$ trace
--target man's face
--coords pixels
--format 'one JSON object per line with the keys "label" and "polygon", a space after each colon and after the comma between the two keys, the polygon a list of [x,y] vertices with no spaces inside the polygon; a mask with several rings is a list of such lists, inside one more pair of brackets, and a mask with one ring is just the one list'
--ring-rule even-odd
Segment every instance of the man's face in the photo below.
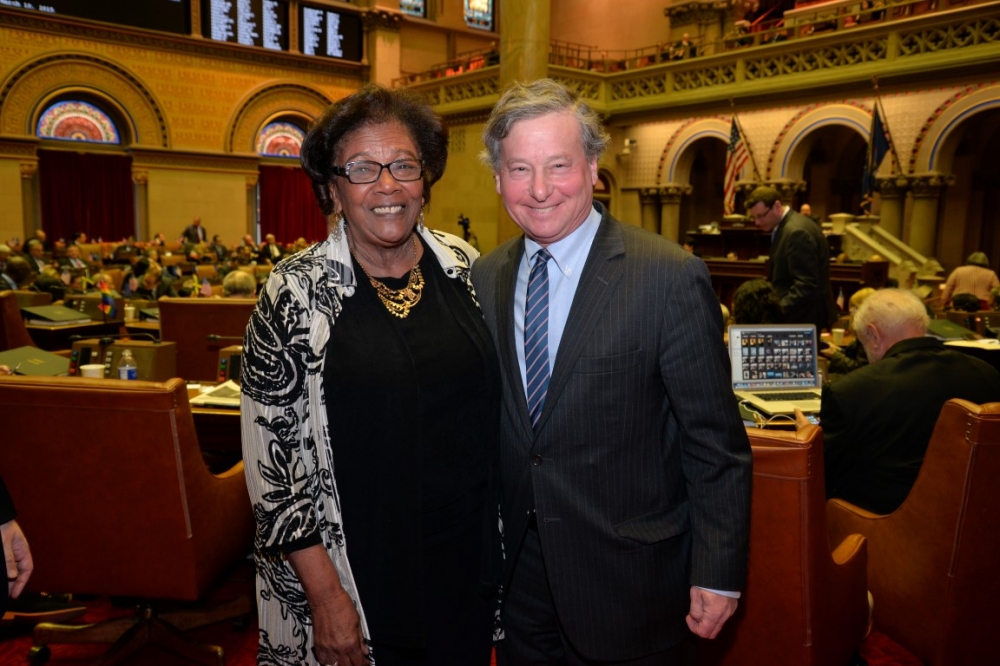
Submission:
{"label": "man's face", "polygon": [[497,192],[502,196],[507,212],[528,237],[544,246],[562,240],[580,226],[592,210],[592,192],[597,179],[597,159],[587,159],[583,146],[579,121],[567,110],[517,122],[501,145],[500,165],[495,177]]}
{"label": "man's face", "polygon": [[773,205],[768,206],[763,202],[758,202],[748,210],[748,214],[753,220],[755,225],[764,231],[770,232],[776,227],[782,218],[783,208],[780,200],[776,200]]}
{"label": "man's face", "polygon": [[30,255],[37,258],[41,258],[44,252],[44,249],[41,243],[31,243],[29,251]]}
{"label": "man's face", "polygon": [[80,256],[80,249],[74,245],[67,248],[66,253],[66,257],[73,259],[78,259]]}

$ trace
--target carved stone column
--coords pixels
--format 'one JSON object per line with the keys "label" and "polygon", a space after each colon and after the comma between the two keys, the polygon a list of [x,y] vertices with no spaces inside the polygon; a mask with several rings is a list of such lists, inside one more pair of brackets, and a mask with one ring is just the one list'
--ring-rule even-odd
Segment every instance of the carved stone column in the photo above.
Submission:
{"label": "carved stone column", "polygon": [[400,77],[401,47],[400,27],[402,23],[402,15],[399,11],[379,7],[363,12],[362,19],[367,35],[367,58],[370,69],[370,82],[381,84],[390,88],[393,80]]}
{"label": "carved stone column", "polygon": [[660,233],[660,219],[659,192],[658,188],[643,188],[639,190],[641,209],[641,224],[642,228],[653,233]]}
{"label": "carved stone column", "polygon": [[547,76],[550,24],[550,0],[509,0],[504,3],[500,16],[500,81],[503,87],[514,81],[530,81]]}
{"label": "carved stone column", "polygon": [[897,238],[902,239],[903,216],[905,196],[909,188],[909,182],[906,176],[900,174],[889,178],[878,178],[876,182],[880,195],[879,226],[883,229]]}
{"label": "carved stone column", "polygon": [[780,200],[784,206],[793,206],[796,194],[805,191],[807,184],[803,181],[780,180],[768,183],[778,191]]}
{"label": "carved stone column", "polygon": [[21,179],[22,227],[21,237],[25,239],[30,238],[35,230],[41,227],[39,186],[37,177],[38,165],[37,161],[19,163]]}
{"label": "carved stone column", "polygon": [[912,212],[908,243],[914,250],[927,257],[934,257],[937,237],[938,213],[940,197],[945,188],[954,183],[954,176],[933,172],[913,175],[910,180],[913,199]]}
{"label": "carved stone column", "polygon": [[246,190],[247,217],[246,220],[246,233],[250,234],[259,243],[258,232],[258,224],[257,187],[259,174],[254,174],[245,176]]}
{"label": "carved stone column", "polygon": [[683,240],[680,233],[680,205],[682,197],[691,193],[693,189],[691,185],[671,183],[659,188],[660,214],[661,222],[659,231],[662,236],[679,243]]}
{"label": "carved stone column", "polygon": [[148,169],[132,167],[132,178],[134,186],[135,225],[133,231],[137,240],[148,240],[151,236],[149,224],[148,183],[149,174]]}

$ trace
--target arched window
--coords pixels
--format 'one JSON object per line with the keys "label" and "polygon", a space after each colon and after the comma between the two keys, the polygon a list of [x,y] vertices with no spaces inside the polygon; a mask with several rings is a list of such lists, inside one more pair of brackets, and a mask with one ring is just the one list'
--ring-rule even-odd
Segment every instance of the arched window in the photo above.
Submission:
{"label": "arched window", "polygon": [[50,105],[40,116],[35,133],[39,138],[72,141],[112,144],[121,144],[121,137],[116,124],[106,112],[94,105],[81,100],[63,100]]}
{"label": "arched window", "polygon": [[285,121],[275,121],[264,126],[258,135],[256,146],[257,152],[262,155],[276,157],[297,158],[300,154],[301,146],[305,136],[304,131],[295,124]]}

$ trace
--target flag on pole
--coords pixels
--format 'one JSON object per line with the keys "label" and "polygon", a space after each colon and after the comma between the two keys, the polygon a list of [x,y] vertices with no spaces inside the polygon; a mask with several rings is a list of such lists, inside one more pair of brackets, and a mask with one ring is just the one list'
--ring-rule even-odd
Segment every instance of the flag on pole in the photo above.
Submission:
{"label": "flag on pole", "polygon": [[111,318],[115,317],[117,312],[113,293],[107,283],[103,280],[99,280],[97,284],[98,289],[101,295],[101,301],[98,307],[104,313]]}
{"label": "flag on pole", "polygon": [[201,283],[200,290],[199,292],[201,296],[210,297],[213,295],[212,287],[208,279],[204,278]]}
{"label": "flag on pole", "polygon": [[724,196],[724,215],[733,214],[735,206],[736,182],[745,164],[750,156],[746,144],[741,135],[735,117],[732,122],[725,173]]}
{"label": "flag on pole", "polygon": [[876,186],[876,174],[881,163],[890,148],[889,142],[879,110],[879,105],[875,104],[872,121],[871,132],[868,147],[867,161],[863,177],[862,198],[861,207],[865,213],[870,213],[873,196]]}

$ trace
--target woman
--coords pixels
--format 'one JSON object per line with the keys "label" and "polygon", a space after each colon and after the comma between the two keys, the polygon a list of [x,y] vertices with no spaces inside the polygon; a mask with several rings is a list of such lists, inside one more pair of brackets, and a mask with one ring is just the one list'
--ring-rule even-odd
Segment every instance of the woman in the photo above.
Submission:
{"label": "woman", "polygon": [[369,656],[380,666],[412,664],[471,666],[489,663],[494,602],[479,592],[497,581],[492,559],[496,500],[487,502],[498,397],[498,365],[469,281],[470,264],[478,254],[460,238],[424,228],[421,210],[445,168],[448,138],[438,116],[414,94],[369,86],[331,106],[316,122],[303,143],[301,160],[324,214],[333,217],[329,238],[277,264],[263,289],[245,336],[242,382],[242,431],[248,484],[257,522],[258,603],[261,631],[258,662],[361,666]]}
{"label": "woman", "polygon": [[782,307],[777,292],[769,281],[762,279],[752,279],[741,284],[734,293],[732,313],[735,324],[747,325],[781,323],[783,319]]}
{"label": "woman", "polygon": [[[852,341],[841,347],[829,341],[826,347],[820,350],[821,354],[829,360],[828,373],[831,381],[836,378],[864,366],[869,363],[865,350],[859,339],[855,337]],[[853,333],[853,317],[862,302],[877,291],[873,288],[867,287],[858,290],[851,297],[849,301],[849,313],[851,317],[850,325]]]}
{"label": "woman", "polygon": [[1000,286],[1000,280],[995,272],[991,269],[987,255],[982,252],[975,252],[967,258],[965,265],[957,268],[950,274],[946,282],[942,296],[942,303],[944,307],[953,306],[954,296],[962,294],[973,294],[978,301],[975,305],[981,310],[986,310],[991,307],[993,299],[992,290]]}

